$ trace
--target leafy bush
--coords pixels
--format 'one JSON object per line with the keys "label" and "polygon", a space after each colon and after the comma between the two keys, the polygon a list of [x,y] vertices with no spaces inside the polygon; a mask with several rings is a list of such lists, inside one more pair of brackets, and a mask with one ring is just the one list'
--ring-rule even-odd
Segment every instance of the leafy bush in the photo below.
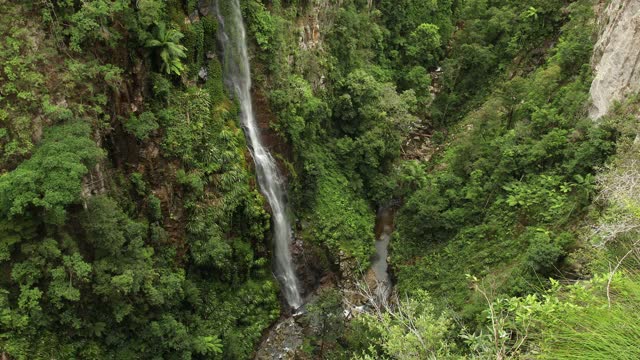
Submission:
{"label": "leafy bush", "polygon": [[141,140],[145,140],[155,131],[159,128],[156,117],[154,113],[149,111],[147,111],[137,116],[133,113],[130,118],[124,125],[126,130],[133,134],[137,138]]}
{"label": "leafy bush", "polygon": [[386,358],[402,360],[407,359],[451,359],[455,358],[451,352],[455,345],[448,342],[447,333],[451,326],[451,320],[444,314],[438,314],[431,301],[431,297],[425,291],[417,291],[412,297],[401,300],[397,295],[393,297],[394,301],[386,306],[377,307],[371,314],[366,313],[356,321],[361,321],[375,333],[381,334],[376,338],[372,339],[374,344],[378,344],[383,351],[378,353],[372,345],[363,355],[354,358],[361,360],[369,360],[381,358]]}
{"label": "leafy bush", "polygon": [[276,19],[270,13],[261,2],[255,0],[251,0],[246,3],[245,7],[250,31],[253,35],[260,49],[268,53],[274,50],[275,44],[275,39],[277,35]]}
{"label": "leafy bush", "polygon": [[312,222],[311,231],[315,240],[331,249],[332,253],[337,254],[342,251],[347,255],[355,258],[359,267],[363,269],[367,267],[374,243],[373,227],[374,217],[370,212],[365,201],[357,198],[355,194],[350,190],[346,178],[335,172],[329,172],[317,178],[317,192],[315,196],[315,202],[310,218]]}
{"label": "leafy bush", "polygon": [[526,264],[536,272],[542,275],[549,275],[552,271],[559,258],[565,254],[564,250],[559,243],[550,237],[550,234],[542,229],[527,229],[521,236],[524,240],[528,241],[528,248],[526,252]]}
{"label": "leafy bush", "polygon": [[[493,91],[487,93],[481,106],[467,115],[454,136],[444,143],[447,148],[425,167],[420,187],[407,195],[404,205],[398,212],[392,259],[396,267],[401,290],[423,288],[433,293],[446,294],[449,303],[460,310],[476,311],[470,301],[471,295],[461,274],[472,273],[495,282],[496,291],[512,294],[521,294],[535,290],[536,274],[550,275],[570,264],[562,262],[568,249],[575,245],[575,238],[565,234],[585,213],[593,195],[593,174],[598,166],[604,163],[615,147],[616,132],[608,126],[596,126],[584,116],[590,80],[587,68],[583,66],[561,67],[559,56],[550,56],[545,63],[530,74],[498,82]],[[460,36],[471,36],[456,51],[472,51],[479,55],[496,56],[480,40],[491,27],[473,36],[467,30],[487,21],[498,29],[507,29],[511,24],[495,17],[503,11],[514,11],[505,5],[485,13],[481,11],[468,15],[477,18],[469,23]],[[561,39],[583,49],[592,48],[590,37],[576,36],[575,29],[590,29],[592,16],[588,8],[576,5],[569,8],[573,14]],[[536,32],[546,33],[551,28],[540,28],[541,24],[535,23],[519,30],[520,36],[531,36]],[[484,59],[480,63],[462,67],[468,82],[473,73],[494,60]],[[451,54],[455,61],[472,61],[474,57]],[[462,9],[482,6],[482,2],[467,2]],[[550,5],[545,16],[551,16],[557,5]]]}
{"label": "leafy bush", "polygon": [[42,142],[36,149],[32,157],[21,164],[13,171],[0,176],[0,203],[3,216],[11,216],[34,214],[44,214],[48,221],[59,224],[64,223],[67,206],[76,203],[80,200],[83,176],[89,171],[104,154],[90,137],[90,127],[87,123],[77,120],[53,127],[47,131]]}

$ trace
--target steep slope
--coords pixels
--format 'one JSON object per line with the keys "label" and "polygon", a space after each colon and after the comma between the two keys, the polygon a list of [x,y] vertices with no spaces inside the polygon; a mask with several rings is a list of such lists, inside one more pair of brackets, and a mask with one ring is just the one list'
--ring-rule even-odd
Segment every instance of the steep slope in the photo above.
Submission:
{"label": "steep slope", "polygon": [[[521,341],[520,317],[497,324],[487,320],[488,302],[507,320],[510,311],[545,307],[535,301],[542,288],[559,291],[550,277],[583,280],[597,273],[589,262],[594,250],[581,236],[582,223],[609,225],[592,219],[601,209],[593,203],[600,184],[617,187],[616,174],[627,175],[637,167],[635,138],[639,98],[626,96],[640,89],[640,0],[235,0],[245,21],[252,84],[246,78],[242,98],[224,87],[223,45],[214,35],[222,28],[213,0],[104,0],[23,2],[0,0],[0,285],[0,359],[222,359],[337,359],[505,358],[539,350],[538,344]],[[260,179],[239,120],[251,104],[265,144],[282,174],[294,235],[292,252],[306,307],[294,317],[281,316],[283,293],[272,275],[271,214],[279,215],[258,191]],[[375,244],[375,209],[390,203],[397,205],[388,269],[397,294],[383,310],[357,286],[366,284]],[[602,219],[639,221],[634,192]],[[434,156],[408,156],[409,144],[431,149]],[[597,178],[601,167],[608,167],[613,176]],[[227,11],[231,0],[218,0]],[[611,106],[627,97],[623,106]]]}
{"label": "steep slope", "polygon": [[606,114],[613,102],[622,100],[626,95],[640,90],[640,1],[634,0],[614,0],[609,3],[600,19],[602,29],[594,50],[593,62],[595,77],[591,86],[590,93],[593,104],[589,113],[591,118],[596,119]]}
{"label": "steep slope", "polygon": [[224,91],[219,52],[215,39],[217,20],[197,13],[194,2],[151,0],[138,1],[24,2],[0,0],[0,315],[0,359],[176,359],[207,358],[248,359],[262,333],[279,315],[278,287],[270,271],[268,246],[269,216],[264,200],[257,191],[244,137],[237,121],[238,109]]}

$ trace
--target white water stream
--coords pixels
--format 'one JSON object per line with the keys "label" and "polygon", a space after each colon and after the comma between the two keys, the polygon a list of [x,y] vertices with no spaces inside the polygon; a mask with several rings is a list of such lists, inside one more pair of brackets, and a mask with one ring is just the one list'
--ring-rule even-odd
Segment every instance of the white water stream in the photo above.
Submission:
{"label": "white water stream", "polygon": [[272,210],[275,269],[275,274],[279,281],[288,304],[295,309],[299,308],[302,304],[298,283],[293,267],[290,246],[292,239],[292,232],[287,210],[284,187],[284,181],[272,156],[262,143],[260,133],[253,109],[251,94],[251,79],[246,37],[246,32],[238,0],[218,0],[224,2],[227,8],[223,15],[220,10],[220,4],[216,3],[218,16],[221,29],[219,36],[224,50],[224,71],[226,84],[233,92],[239,102],[241,122],[254,160],[260,189],[270,205]]}

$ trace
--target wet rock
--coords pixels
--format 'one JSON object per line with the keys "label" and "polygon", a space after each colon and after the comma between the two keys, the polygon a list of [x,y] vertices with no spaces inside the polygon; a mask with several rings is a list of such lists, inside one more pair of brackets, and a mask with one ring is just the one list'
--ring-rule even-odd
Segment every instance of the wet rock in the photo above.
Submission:
{"label": "wet rock", "polygon": [[206,68],[204,67],[203,67],[199,70],[198,75],[202,80],[206,81],[208,77],[208,72]]}
{"label": "wet rock", "polygon": [[294,269],[300,285],[303,296],[307,296],[326,283],[335,284],[335,276],[332,271],[330,262],[328,261],[327,254],[325,250],[307,241],[304,241],[299,238],[295,238],[291,246],[291,251],[294,265]]}
{"label": "wet rock", "polygon": [[255,359],[260,360],[291,359],[295,359],[303,344],[303,328],[296,321],[293,317],[289,317],[280,320],[280,322],[272,328],[265,339],[260,346],[256,354]]}
{"label": "wet rock", "polygon": [[190,23],[196,23],[200,21],[200,19],[199,15],[198,10],[194,10],[189,16],[188,18],[189,18]]}
{"label": "wet rock", "polygon": [[209,14],[213,14],[214,8],[214,1],[210,0],[199,0],[198,5],[198,12],[199,12],[201,16],[208,16]]}

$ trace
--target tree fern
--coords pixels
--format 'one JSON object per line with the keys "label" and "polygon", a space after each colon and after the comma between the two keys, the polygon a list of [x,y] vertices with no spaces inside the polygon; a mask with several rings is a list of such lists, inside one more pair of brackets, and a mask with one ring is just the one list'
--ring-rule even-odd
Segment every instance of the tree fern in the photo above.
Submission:
{"label": "tree fern", "polygon": [[158,23],[154,32],[154,38],[148,40],[145,45],[148,48],[154,49],[161,61],[160,69],[167,74],[172,74],[180,75],[184,69],[181,59],[186,57],[186,48],[178,43],[184,36],[180,31],[173,29],[167,30],[165,23]]}

